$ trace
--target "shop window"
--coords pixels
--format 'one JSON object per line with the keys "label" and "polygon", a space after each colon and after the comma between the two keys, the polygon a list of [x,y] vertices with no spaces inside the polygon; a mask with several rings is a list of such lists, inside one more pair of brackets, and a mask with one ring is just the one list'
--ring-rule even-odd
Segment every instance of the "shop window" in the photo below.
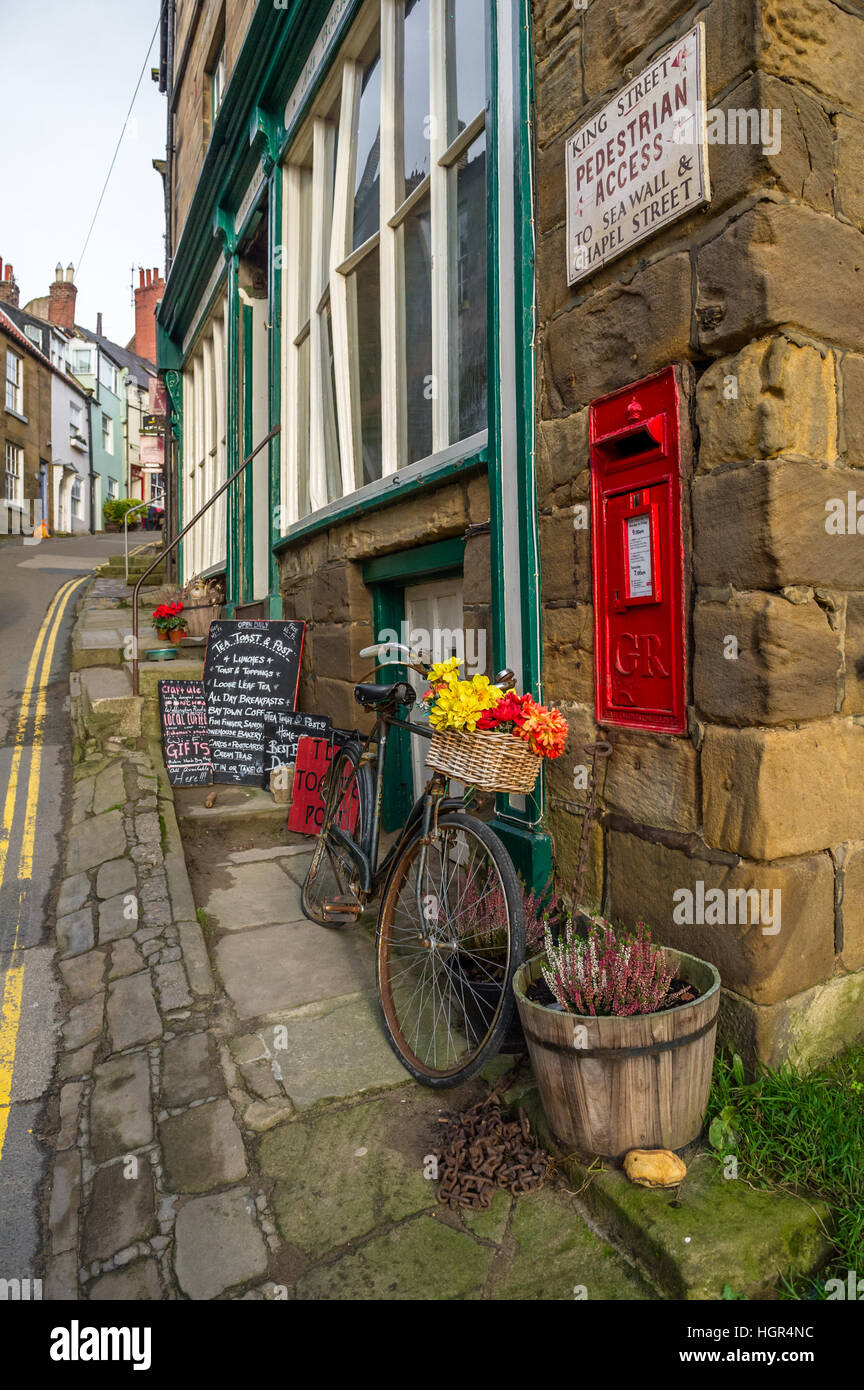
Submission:
{"label": "shop window", "polygon": [[486,338],[486,0],[369,0],[320,90],[316,104],[290,148],[285,167],[282,528],[357,489],[481,434],[487,427]]}

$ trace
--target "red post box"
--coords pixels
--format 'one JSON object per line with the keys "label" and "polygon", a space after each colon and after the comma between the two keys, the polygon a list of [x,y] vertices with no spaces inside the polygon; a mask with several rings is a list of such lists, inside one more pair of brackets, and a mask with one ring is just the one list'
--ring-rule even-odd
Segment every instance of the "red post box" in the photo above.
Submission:
{"label": "red post box", "polygon": [[676,369],[671,367],[593,402],[590,408],[590,446],[595,639],[595,690],[597,723],[669,733],[686,732],[685,562],[681,480],[686,460],[682,458],[681,394]]}

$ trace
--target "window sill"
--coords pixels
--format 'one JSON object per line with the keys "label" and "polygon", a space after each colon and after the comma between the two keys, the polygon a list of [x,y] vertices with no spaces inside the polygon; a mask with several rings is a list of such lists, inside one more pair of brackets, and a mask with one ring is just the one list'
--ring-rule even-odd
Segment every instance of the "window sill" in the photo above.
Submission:
{"label": "window sill", "polygon": [[30,419],[16,410],[8,406],[5,407],[7,414],[12,416],[24,424],[29,424],[29,420]]}
{"label": "window sill", "polygon": [[395,504],[405,496],[447,481],[453,477],[487,464],[488,431],[482,432],[429,459],[421,460],[357,490],[348,496],[335,501],[290,526],[273,544],[273,552],[277,553],[318,530],[325,529],[343,520],[371,510]]}

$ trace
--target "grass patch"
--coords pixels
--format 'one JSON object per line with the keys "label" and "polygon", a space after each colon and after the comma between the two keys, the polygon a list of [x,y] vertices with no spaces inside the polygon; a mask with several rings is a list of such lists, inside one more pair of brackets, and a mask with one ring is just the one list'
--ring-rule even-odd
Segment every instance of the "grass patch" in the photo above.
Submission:
{"label": "grass patch", "polygon": [[211,936],[215,926],[215,919],[208,914],[205,909],[200,906],[196,908],[196,916],[199,923],[205,936]]}
{"label": "grass patch", "polygon": [[836,1253],[830,1267],[816,1280],[800,1280],[784,1285],[787,1296],[795,1298],[826,1298],[825,1281],[831,1277],[845,1279],[848,1269],[864,1275],[864,1044],[858,1044],[822,1067],[802,1071],[787,1065],[775,1070],[762,1067],[754,1079],[747,1079],[740,1057],[721,1054],[716,1060],[708,1111],[710,1141],[721,1157],[734,1153],[738,1161],[738,1177],[756,1186],[773,1187],[824,1200],[830,1206],[834,1224],[830,1234]]}

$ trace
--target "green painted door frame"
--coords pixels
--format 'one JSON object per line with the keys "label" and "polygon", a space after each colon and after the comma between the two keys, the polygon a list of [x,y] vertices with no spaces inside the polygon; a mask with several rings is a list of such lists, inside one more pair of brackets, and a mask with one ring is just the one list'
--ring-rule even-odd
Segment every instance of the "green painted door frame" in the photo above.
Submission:
{"label": "green painted door frame", "polygon": [[[521,676],[521,687],[542,699],[542,647],[538,529],[534,455],[534,267],[531,118],[532,97],[531,20],[529,0],[491,0],[490,15],[494,38],[490,45],[490,183],[496,207],[489,243],[488,282],[499,290],[489,296],[490,437],[489,466],[495,670],[511,664]],[[540,890],[547,884],[552,871],[551,839],[543,829],[543,771],[536,790],[528,798],[497,797],[494,824],[528,886]],[[508,629],[518,632],[518,649],[508,648]],[[516,593],[508,576],[518,574]],[[518,623],[514,623],[514,604],[518,606]],[[513,547],[518,551],[518,564],[514,564]]]}

